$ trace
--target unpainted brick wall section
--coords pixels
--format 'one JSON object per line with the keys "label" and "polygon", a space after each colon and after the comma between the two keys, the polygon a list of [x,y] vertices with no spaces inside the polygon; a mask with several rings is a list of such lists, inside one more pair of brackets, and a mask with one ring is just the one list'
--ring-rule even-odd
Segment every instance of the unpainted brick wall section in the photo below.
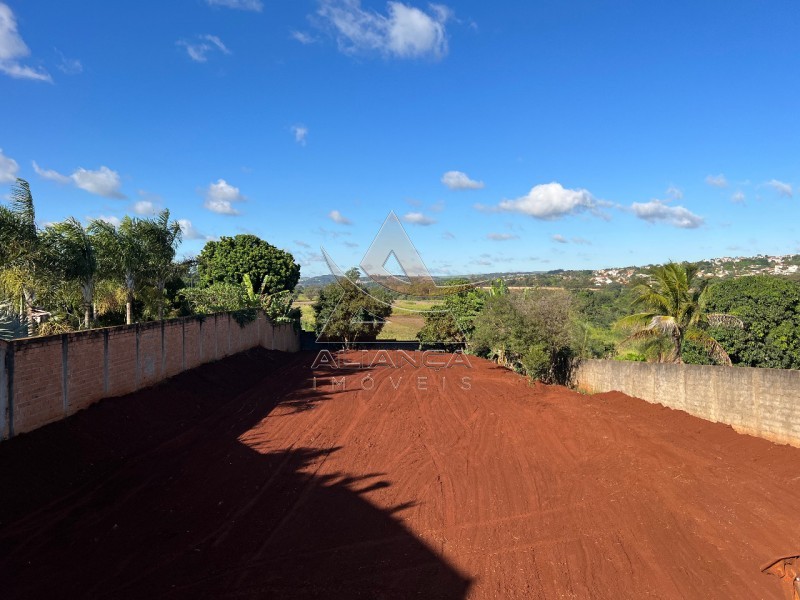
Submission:
{"label": "unpainted brick wall section", "polygon": [[257,346],[294,353],[300,349],[299,334],[290,324],[274,325],[260,312],[255,320],[241,327],[230,314],[222,313],[200,317],[192,317],[126,326],[98,329],[61,335],[0,342],[0,439],[6,439],[64,418],[104,398],[123,395],[154,384],[183,371]]}
{"label": "unpainted brick wall section", "polygon": [[579,390],[590,393],[617,391],[654,403],[681,410],[704,419],[731,425],[736,431],[800,447],[800,371],[774,369],[632,362],[607,360],[588,360],[581,363],[576,373],[575,384]]}

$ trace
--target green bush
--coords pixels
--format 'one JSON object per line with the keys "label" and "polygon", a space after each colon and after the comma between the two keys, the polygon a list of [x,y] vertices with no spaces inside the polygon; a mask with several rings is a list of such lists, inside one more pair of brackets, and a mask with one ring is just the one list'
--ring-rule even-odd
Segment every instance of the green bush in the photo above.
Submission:
{"label": "green bush", "polygon": [[543,344],[539,344],[530,348],[522,357],[520,362],[524,372],[533,379],[546,380],[549,376],[551,364],[551,358],[549,353],[546,349]]}
{"label": "green bush", "polygon": [[575,360],[573,345],[573,325],[570,308],[570,294],[563,290],[543,290],[531,289],[522,294],[491,295],[486,301],[484,309],[475,320],[475,328],[471,341],[471,347],[476,354],[492,359],[507,367],[548,383],[568,383]]}

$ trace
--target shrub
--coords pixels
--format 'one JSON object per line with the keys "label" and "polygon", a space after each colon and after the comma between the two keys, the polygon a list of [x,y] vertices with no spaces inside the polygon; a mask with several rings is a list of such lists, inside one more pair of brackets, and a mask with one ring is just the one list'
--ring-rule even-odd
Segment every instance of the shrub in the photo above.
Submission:
{"label": "shrub", "polygon": [[495,295],[487,299],[484,309],[475,320],[475,329],[471,342],[475,353],[490,358],[507,367],[548,383],[568,383],[575,359],[572,343],[573,326],[570,311],[570,295],[562,290],[527,290],[522,294]]}

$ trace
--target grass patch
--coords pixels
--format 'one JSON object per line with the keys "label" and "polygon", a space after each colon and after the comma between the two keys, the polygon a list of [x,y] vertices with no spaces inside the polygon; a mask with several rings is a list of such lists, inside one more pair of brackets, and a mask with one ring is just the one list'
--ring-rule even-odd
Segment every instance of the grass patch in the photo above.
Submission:
{"label": "grass patch", "polygon": [[[437,303],[431,300],[397,300],[393,305],[394,312],[388,319],[389,323],[385,325],[377,339],[415,340],[417,334],[424,325],[424,315],[412,311],[423,311],[429,309]],[[312,302],[297,299],[293,306],[301,309],[301,328],[305,331],[314,331],[316,324]]]}
{"label": "grass patch", "polygon": [[377,339],[393,339],[406,341],[407,340],[415,340],[417,334],[424,324],[424,318],[420,315],[414,315],[407,313],[395,313],[388,318],[389,322],[383,328]]}
{"label": "grass patch", "polygon": [[315,316],[312,304],[305,304],[295,303],[296,308],[299,305],[301,312],[301,329],[305,331],[314,331],[316,322],[315,320]]}
{"label": "grass patch", "polygon": [[[402,309],[413,311],[422,311],[431,309],[437,302],[433,300],[396,300],[393,304],[393,308]],[[409,314],[400,312],[399,314]]]}

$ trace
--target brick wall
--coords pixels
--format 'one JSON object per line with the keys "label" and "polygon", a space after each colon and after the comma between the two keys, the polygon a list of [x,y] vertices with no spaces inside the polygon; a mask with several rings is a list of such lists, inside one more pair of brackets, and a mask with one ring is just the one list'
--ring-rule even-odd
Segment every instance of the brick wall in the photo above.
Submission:
{"label": "brick wall", "polygon": [[123,395],[154,384],[183,371],[260,345],[270,349],[291,352],[300,350],[299,335],[291,325],[274,325],[260,312],[256,320],[241,326],[227,313],[92,330],[61,335],[0,342],[0,439],[6,439],[64,418],[104,398]]}
{"label": "brick wall", "polygon": [[9,420],[10,414],[9,400],[8,396],[9,390],[9,368],[11,361],[9,349],[10,343],[0,340],[0,439],[8,439],[10,436],[9,428],[10,424]]}
{"label": "brick wall", "polygon": [[800,447],[800,371],[792,370],[650,363],[603,360],[589,360],[583,362],[577,370],[575,384],[579,390],[591,393],[617,391],[654,403],[681,410],[707,420],[729,424],[737,431]]}

